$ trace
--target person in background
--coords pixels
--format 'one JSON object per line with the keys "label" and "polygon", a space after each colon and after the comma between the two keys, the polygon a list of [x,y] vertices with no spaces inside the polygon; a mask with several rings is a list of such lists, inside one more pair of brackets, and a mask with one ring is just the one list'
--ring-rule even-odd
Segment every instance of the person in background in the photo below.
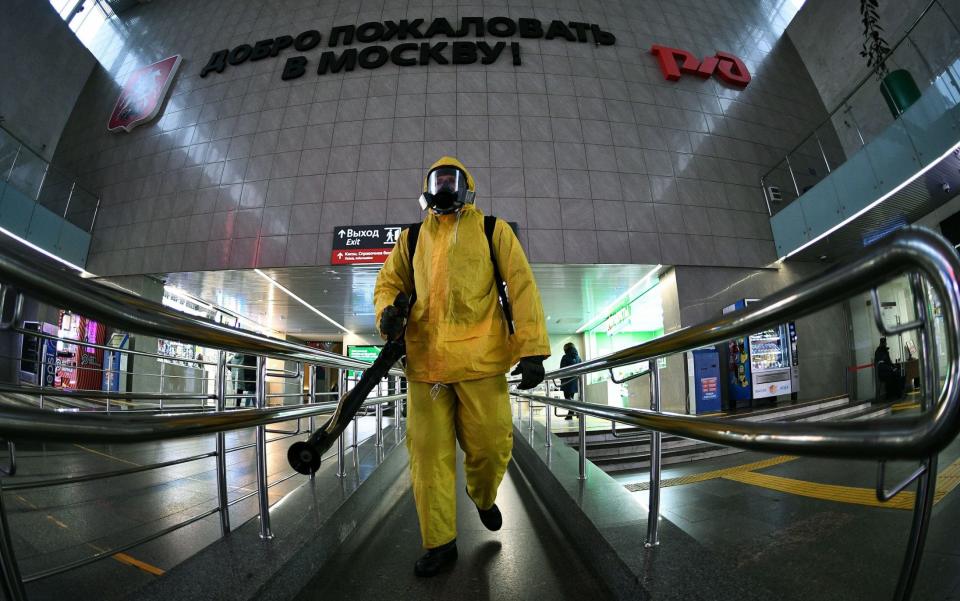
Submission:
{"label": "person in background", "polygon": [[230,361],[231,369],[235,369],[236,379],[236,407],[245,406],[255,406],[256,384],[256,373],[257,357],[253,355],[236,354]]}
{"label": "person in background", "polygon": [[894,400],[898,399],[902,396],[903,388],[903,379],[898,368],[893,362],[891,358],[885,337],[880,337],[880,343],[875,352],[874,359],[875,368],[878,380],[884,383],[885,387],[885,400]]}
{"label": "person in background", "polygon": [[[573,343],[569,342],[563,346],[564,354],[560,362],[560,369],[583,362]],[[573,376],[575,377],[563,378],[561,382],[561,389],[565,399],[572,400],[579,389],[579,376]],[[574,416],[573,411],[569,411],[564,420],[572,420]]]}

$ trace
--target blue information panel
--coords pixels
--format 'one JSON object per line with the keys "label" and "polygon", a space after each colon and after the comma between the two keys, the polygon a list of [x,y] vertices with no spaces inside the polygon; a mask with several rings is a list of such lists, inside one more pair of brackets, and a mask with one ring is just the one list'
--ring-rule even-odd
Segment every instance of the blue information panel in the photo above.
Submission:
{"label": "blue information panel", "polygon": [[692,352],[693,358],[696,410],[697,414],[720,411],[721,407],[720,384],[719,353],[714,349],[697,349]]}

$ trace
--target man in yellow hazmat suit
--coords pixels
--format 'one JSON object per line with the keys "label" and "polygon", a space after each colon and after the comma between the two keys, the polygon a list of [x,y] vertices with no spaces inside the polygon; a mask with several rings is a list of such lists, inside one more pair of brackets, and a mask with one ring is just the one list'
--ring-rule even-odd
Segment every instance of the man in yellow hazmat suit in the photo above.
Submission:
{"label": "man in yellow hazmat suit", "polygon": [[[465,452],[466,492],[476,505],[482,523],[490,530],[500,529],[503,518],[494,500],[512,452],[512,420],[505,373],[516,363],[514,374],[522,374],[521,388],[532,388],[544,380],[543,361],[550,353],[539,292],[523,250],[509,225],[498,219],[488,240],[483,215],[474,205],[475,183],[467,169],[453,157],[443,157],[432,166],[425,179],[421,207],[429,210],[413,243],[409,229],[403,231],[379,274],[373,296],[381,335],[388,340],[404,335],[406,341],[408,390],[407,437],[413,491],[425,554],[414,564],[417,576],[433,576],[456,561],[456,442]],[[493,258],[505,284],[514,323],[509,325],[498,294]],[[400,293],[413,298],[404,334],[404,315],[392,304]],[[415,246],[412,263],[409,252]]]}

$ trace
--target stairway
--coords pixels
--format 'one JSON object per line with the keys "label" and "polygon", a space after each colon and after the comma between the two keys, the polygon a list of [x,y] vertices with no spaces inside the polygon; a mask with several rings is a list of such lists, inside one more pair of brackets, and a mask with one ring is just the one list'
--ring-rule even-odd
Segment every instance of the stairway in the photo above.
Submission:
{"label": "stairway", "polygon": [[[828,421],[874,419],[891,413],[891,403],[873,404],[869,402],[852,401],[845,396],[827,399],[789,404],[726,415],[726,419],[758,422],[771,421]],[[609,430],[595,430],[586,432],[587,459],[608,473],[618,473],[650,469],[650,437],[648,431],[630,427],[618,427],[615,435]],[[672,435],[664,435],[661,442],[662,464],[667,465],[689,462],[743,452],[739,449],[707,443]],[[555,434],[571,447],[579,449],[578,433],[574,431]]]}

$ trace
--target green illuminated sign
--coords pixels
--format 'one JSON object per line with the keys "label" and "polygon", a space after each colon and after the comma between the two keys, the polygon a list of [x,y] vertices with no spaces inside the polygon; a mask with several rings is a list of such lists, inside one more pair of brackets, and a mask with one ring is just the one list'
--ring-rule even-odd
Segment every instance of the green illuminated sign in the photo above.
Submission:
{"label": "green illuminated sign", "polygon": [[[379,355],[383,347],[372,345],[365,346],[361,345],[356,346],[352,345],[347,347],[347,357],[371,363],[375,361]],[[361,373],[350,369],[348,373],[348,377],[357,377]]]}

